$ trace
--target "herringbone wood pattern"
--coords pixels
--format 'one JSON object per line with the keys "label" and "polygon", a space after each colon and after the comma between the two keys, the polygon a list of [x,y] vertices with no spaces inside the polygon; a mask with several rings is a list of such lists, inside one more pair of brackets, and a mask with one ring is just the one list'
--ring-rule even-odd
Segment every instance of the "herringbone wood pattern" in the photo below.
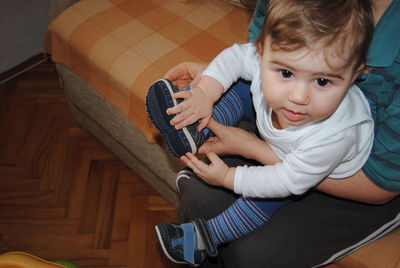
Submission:
{"label": "herringbone wood pattern", "polygon": [[173,265],[162,256],[156,244],[154,234],[154,225],[162,221],[175,221],[176,211],[135,173],[126,166],[75,121],[70,111],[62,90],[59,86],[53,63],[43,63],[0,86],[0,253],[17,250],[27,252],[48,260],[68,260],[82,267],[105,268],[140,267],[172,267]]}

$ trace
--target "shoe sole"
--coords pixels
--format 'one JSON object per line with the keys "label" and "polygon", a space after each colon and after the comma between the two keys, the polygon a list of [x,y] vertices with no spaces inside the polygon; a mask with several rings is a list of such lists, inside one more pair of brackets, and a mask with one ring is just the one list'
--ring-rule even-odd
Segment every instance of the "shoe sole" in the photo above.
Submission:
{"label": "shoe sole", "polygon": [[[188,129],[185,127],[177,131],[174,126],[170,124],[170,120],[175,116],[166,114],[166,109],[161,109],[160,100],[161,99],[166,102],[166,107],[170,108],[178,105],[177,99],[171,98],[174,93],[169,81],[165,79],[160,79],[151,86],[146,97],[146,110],[151,122],[161,133],[167,145],[168,149],[173,156],[178,158],[187,153],[187,150],[181,151],[176,149],[176,147],[181,148],[187,147],[181,139],[186,139],[190,146],[190,150],[193,154],[197,154],[197,147],[195,142]],[[165,86],[157,86],[155,85],[161,81]],[[178,141],[180,142],[179,146],[175,143]]]}
{"label": "shoe sole", "polygon": [[164,253],[165,256],[171,261],[178,264],[187,264],[187,262],[183,262],[177,261],[170,255],[163,242],[162,236],[160,231],[158,227],[159,226],[155,226],[155,228],[158,244]]}

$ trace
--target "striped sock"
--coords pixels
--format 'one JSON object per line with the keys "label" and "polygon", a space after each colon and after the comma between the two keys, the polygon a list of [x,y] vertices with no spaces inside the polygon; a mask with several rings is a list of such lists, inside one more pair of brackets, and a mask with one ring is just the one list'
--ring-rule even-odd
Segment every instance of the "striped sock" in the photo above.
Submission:
{"label": "striped sock", "polygon": [[[217,122],[227,126],[235,126],[239,123],[243,116],[244,108],[241,97],[242,99],[243,92],[239,92],[239,88],[233,87],[225,93],[215,104],[213,110],[212,116]],[[205,137],[209,137],[211,133],[209,129],[205,128],[202,131]],[[188,86],[183,90],[190,90],[190,86]]]}
{"label": "striped sock", "polygon": [[[243,105],[237,93],[233,89],[226,92],[214,106],[212,116],[217,122],[227,126],[235,126],[239,123],[242,118],[243,112]],[[210,134],[210,130],[208,128],[204,128],[202,132],[207,138]]]}
{"label": "striped sock", "polygon": [[228,208],[222,213],[207,221],[207,225],[211,234],[213,241],[216,246],[235,240],[253,231],[268,221],[268,220],[276,210],[291,201],[273,201],[240,197]]}

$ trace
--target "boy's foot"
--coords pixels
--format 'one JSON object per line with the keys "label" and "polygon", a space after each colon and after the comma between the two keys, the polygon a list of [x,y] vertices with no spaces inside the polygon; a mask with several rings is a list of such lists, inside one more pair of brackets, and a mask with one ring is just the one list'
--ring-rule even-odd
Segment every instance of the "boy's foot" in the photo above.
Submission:
{"label": "boy's foot", "polygon": [[218,255],[218,252],[214,244],[208,231],[206,222],[202,219],[198,219],[193,222],[179,225],[170,223],[162,223],[155,226],[157,238],[162,250],[169,259],[175,263],[182,264],[189,264],[193,266],[198,266],[204,261],[207,256],[214,257]]}
{"label": "boy's foot", "polygon": [[172,94],[180,91],[173,83],[166,79],[160,79],[153,84],[149,89],[146,98],[146,107],[149,118],[153,124],[161,133],[164,138],[169,150],[174,157],[179,157],[189,152],[196,154],[198,149],[204,141],[205,137],[202,133],[197,131],[198,123],[194,123],[179,130],[176,130],[174,126],[169,123],[175,115],[168,115],[166,112],[167,109],[175,106],[184,100],[180,99],[173,99]]}

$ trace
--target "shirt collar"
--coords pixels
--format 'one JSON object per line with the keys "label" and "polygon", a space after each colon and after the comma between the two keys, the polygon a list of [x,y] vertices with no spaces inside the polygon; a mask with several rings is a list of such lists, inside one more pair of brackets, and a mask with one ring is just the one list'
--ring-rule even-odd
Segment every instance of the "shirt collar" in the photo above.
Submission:
{"label": "shirt collar", "polygon": [[370,46],[367,58],[367,66],[374,67],[388,67],[392,64],[400,49],[400,0],[393,0],[392,2],[381,18],[376,27],[374,33]]}

